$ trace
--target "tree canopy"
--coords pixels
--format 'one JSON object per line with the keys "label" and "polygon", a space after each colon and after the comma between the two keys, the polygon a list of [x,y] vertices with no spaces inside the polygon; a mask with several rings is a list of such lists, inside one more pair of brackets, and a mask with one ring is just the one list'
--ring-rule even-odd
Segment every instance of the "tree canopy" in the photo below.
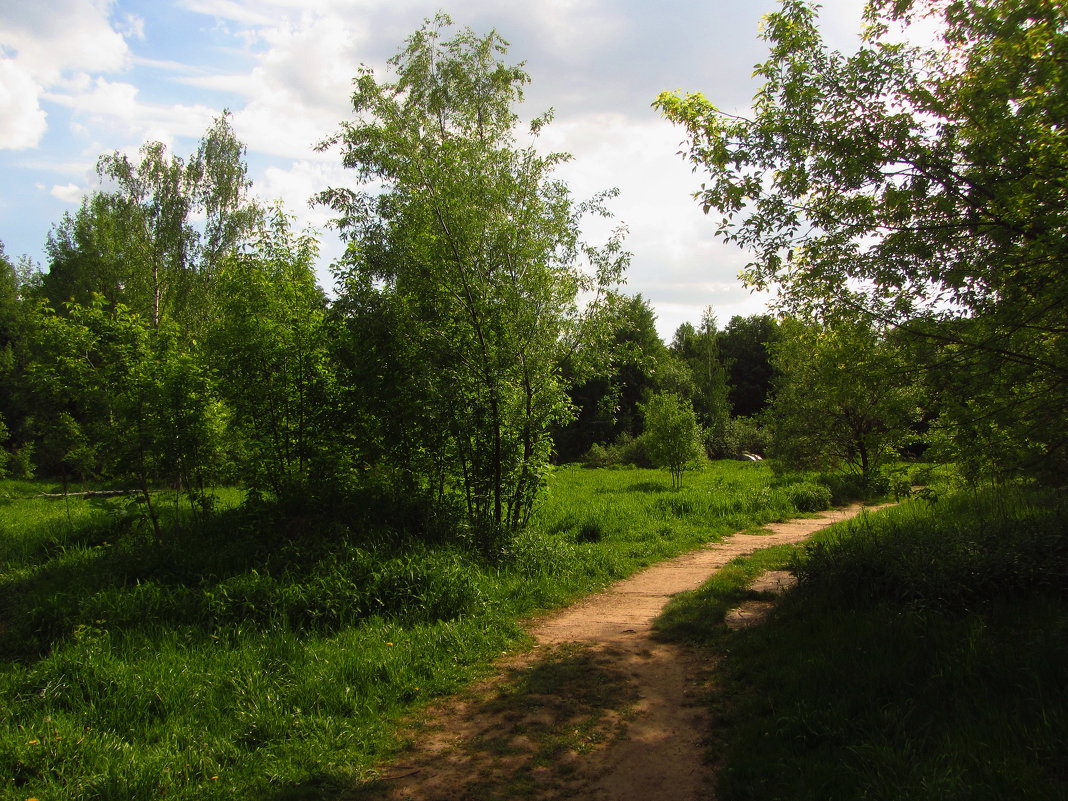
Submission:
{"label": "tree canopy", "polygon": [[[930,343],[931,365],[951,366],[956,390],[974,397],[974,403],[953,403],[967,429],[1000,426],[1021,444],[1018,468],[1034,472],[1068,466],[1068,273],[1062,268],[1068,255],[1064,122],[1068,101],[1068,3],[1041,0],[875,0],[867,5],[867,27],[860,47],[849,55],[829,50],[818,32],[816,6],[804,0],[784,0],[780,10],[766,17],[762,35],[769,45],[769,58],[755,72],[763,81],[749,119],[725,113],[699,94],[662,93],[655,105],[689,132],[686,156],[710,177],[698,196],[705,210],[721,213],[720,234],[753,254],[744,278],[751,287],[779,286],[784,311],[826,317],[842,310],[898,327]],[[941,41],[931,48],[902,43],[898,28],[925,16],[939,22]]]}
{"label": "tree canopy", "polygon": [[237,139],[224,112],[204,134],[195,152],[187,159],[170,153],[162,142],[146,142],[135,160],[119,152],[102,155],[96,169],[108,187],[85,198],[76,214],[66,214],[48,237],[49,270],[44,279],[43,292],[57,309],[70,300],[86,305],[98,293],[114,304],[121,303],[150,319],[156,327],[166,317],[180,322],[183,327],[204,331],[212,305],[212,281],[223,261],[258,224],[259,210],[247,197],[249,187],[242,143]]}

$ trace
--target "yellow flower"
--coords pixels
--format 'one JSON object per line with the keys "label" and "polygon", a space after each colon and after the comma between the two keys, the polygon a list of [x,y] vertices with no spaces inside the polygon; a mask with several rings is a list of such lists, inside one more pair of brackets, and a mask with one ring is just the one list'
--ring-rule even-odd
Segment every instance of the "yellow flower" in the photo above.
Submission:
{"label": "yellow flower", "polygon": [[39,739],[34,739],[27,742],[29,743],[26,744],[33,745],[39,744]]}

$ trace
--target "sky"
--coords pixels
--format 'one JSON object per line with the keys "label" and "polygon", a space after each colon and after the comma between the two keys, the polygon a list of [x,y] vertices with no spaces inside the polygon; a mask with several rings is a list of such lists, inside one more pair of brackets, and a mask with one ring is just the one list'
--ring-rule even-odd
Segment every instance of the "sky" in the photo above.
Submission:
{"label": "sky", "polygon": [[[187,157],[215,117],[228,108],[235,132],[244,143],[255,194],[265,200],[281,199],[300,224],[321,232],[320,281],[331,288],[329,265],[342,251],[326,209],[309,205],[310,196],[328,187],[356,185],[336,150],[318,153],[312,148],[351,116],[351,82],[361,64],[388,78],[386,62],[425,19],[442,10],[481,35],[495,28],[510,44],[507,61],[523,63],[532,80],[521,113],[526,120],[551,107],[555,121],[542,132],[539,147],[573,153],[574,160],[557,171],[579,201],[613,186],[621,192],[609,208],[628,229],[627,248],[633,255],[624,291],[642,294],[657,312],[659,333],[667,340],[682,322],[697,323],[710,305],[722,326],[734,315],[762,314],[769,298],[748,291],[736,277],[747,261],[746,254],[716,238],[714,216],[704,216],[693,197],[702,180],[678,154],[684,134],[650,106],[662,90],[700,91],[723,110],[744,114],[757,87],[751,72],[767,53],[758,36],[760,17],[777,7],[773,0],[546,0],[533,3],[493,0],[323,0],[0,0],[0,237],[11,259],[26,254],[43,265],[48,230],[99,184],[94,167],[100,154],[118,151],[134,154],[144,141],[162,141],[177,155]],[[860,27],[862,0],[824,0],[820,23],[831,45],[849,50]],[[592,228],[593,240],[607,232]]]}

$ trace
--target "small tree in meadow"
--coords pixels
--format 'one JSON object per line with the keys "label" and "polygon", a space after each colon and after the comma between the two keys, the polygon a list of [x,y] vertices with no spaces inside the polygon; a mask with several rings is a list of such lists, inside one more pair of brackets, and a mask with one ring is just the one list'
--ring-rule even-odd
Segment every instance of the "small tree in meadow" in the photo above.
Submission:
{"label": "small tree in meadow", "polygon": [[644,407],[646,448],[654,464],[668,469],[671,474],[673,489],[681,487],[682,475],[688,465],[702,457],[703,451],[700,439],[700,430],[692,406],[674,393],[665,392],[653,395]]}

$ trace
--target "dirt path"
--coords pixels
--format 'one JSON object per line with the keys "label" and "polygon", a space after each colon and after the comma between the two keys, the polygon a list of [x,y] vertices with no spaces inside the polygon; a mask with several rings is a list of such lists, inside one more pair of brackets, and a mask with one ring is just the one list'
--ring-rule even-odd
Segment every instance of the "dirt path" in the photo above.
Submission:
{"label": "dirt path", "polygon": [[858,504],[809,518],[768,525],[769,534],[739,535],[653,566],[573,606],[536,621],[530,629],[538,644],[532,651],[502,660],[498,674],[457,697],[443,699],[412,729],[409,752],[351,798],[399,801],[492,801],[508,799],[581,799],[585,801],[689,801],[711,798],[711,772],[704,762],[704,741],[710,729],[706,709],[696,701],[707,682],[705,663],[688,647],[654,639],[651,625],[674,594],[700,586],[710,575],[736,557],[775,545],[800,542],[817,530],[860,513]]}

